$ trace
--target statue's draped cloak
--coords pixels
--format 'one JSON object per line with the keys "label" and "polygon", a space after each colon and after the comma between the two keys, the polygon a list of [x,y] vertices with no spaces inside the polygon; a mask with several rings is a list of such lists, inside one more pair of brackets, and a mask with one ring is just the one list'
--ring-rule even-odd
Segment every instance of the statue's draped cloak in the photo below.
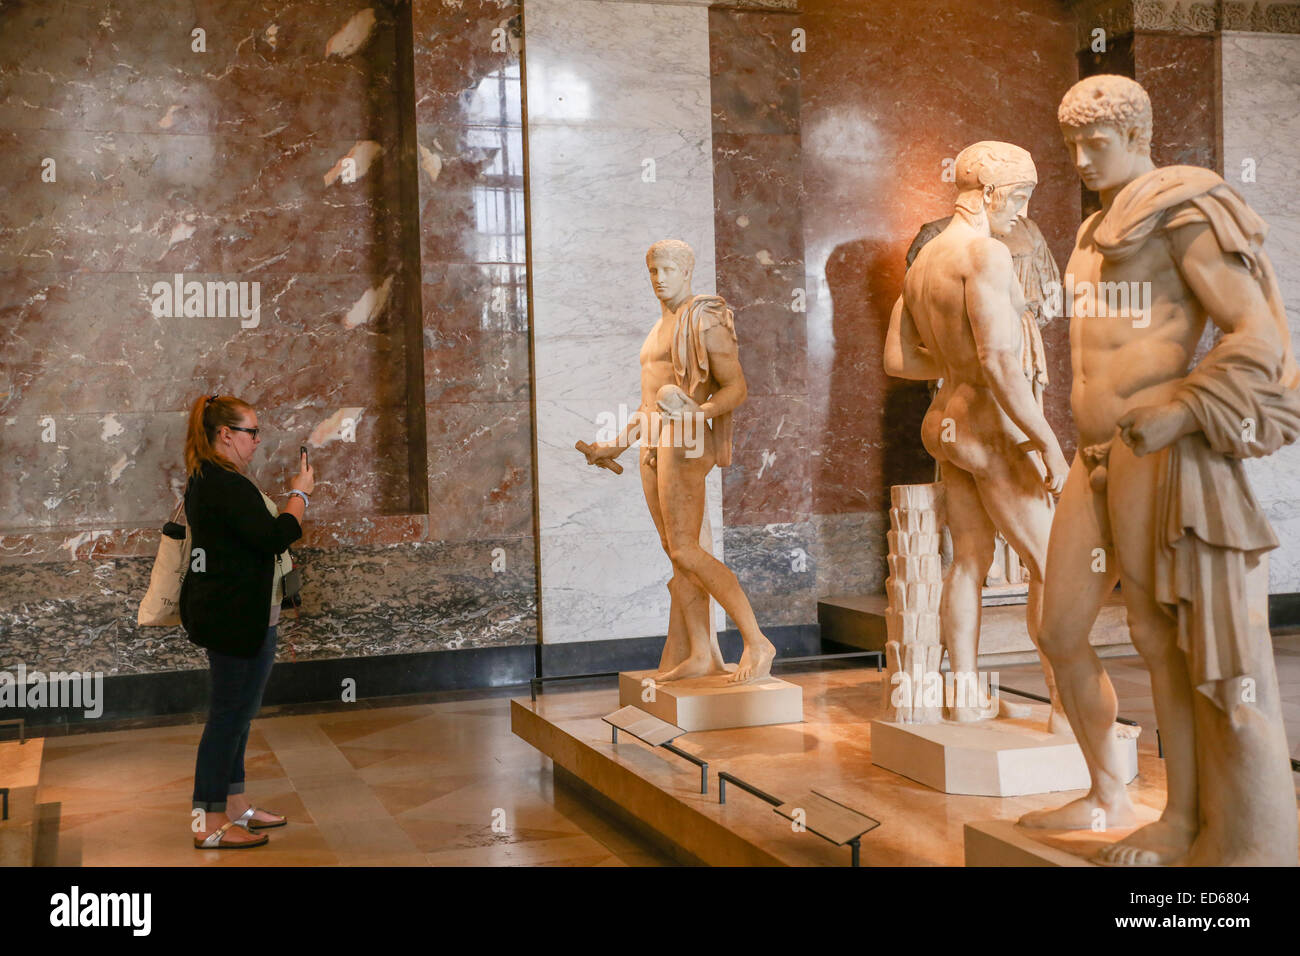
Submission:
{"label": "statue's draped cloak", "polygon": [[1161,451],[1156,489],[1155,598],[1178,623],[1178,644],[1187,656],[1191,676],[1198,689],[1223,708],[1239,704],[1217,686],[1261,671],[1256,656],[1272,652],[1271,642],[1252,635],[1252,628],[1267,630],[1266,608],[1249,606],[1247,577],[1279,543],[1248,485],[1242,458],[1267,456],[1300,436],[1300,390],[1287,321],[1273,268],[1262,246],[1268,227],[1216,173],[1197,167],[1176,166],[1153,170],[1122,188],[1094,234],[1096,244],[1108,261],[1126,259],[1158,231],[1204,221],[1225,253],[1237,255],[1260,287],[1284,346],[1244,333],[1227,333],[1186,378],[1174,396],[1190,409],[1201,429]]}
{"label": "statue's draped cloak", "polygon": [[[678,314],[671,342],[671,359],[677,385],[693,397],[698,386],[709,381],[711,372],[705,338],[706,331],[715,327],[725,328],[735,344],[734,316],[723,298],[715,295],[697,294]],[[726,413],[712,418],[716,463],[720,467],[729,466],[732,455],[732,412]]]}
{"label": "statue's draped cloak", "polygon": [[1027,379],[1044,389],[1049,382],[1045,353],[1039,329],[1056,316],[1049,305],[1052,297],[1049,287],[1060,289],[1060,273],[1045,240],[1036,224],[1027,218],[1019,217],[1011,234],[1003,240],[1012,253],[1013,270],[1026,299],[1026,309],[1022,316],[1022,336],[1024,341],[1022,363]]}

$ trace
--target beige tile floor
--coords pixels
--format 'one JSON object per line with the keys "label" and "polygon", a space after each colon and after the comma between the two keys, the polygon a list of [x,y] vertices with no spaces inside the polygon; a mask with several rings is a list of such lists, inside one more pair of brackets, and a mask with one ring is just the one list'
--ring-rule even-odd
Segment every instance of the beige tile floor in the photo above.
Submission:
{"label": "beige tile floor", "polygon": [[192,724],[48,738],[39,800],[45,807],[37,863],[86,866],[396,865],[662,865],[667,859],[552,785],[550,761],[510,733],[506,696],[265,718],[254,721],[246,757],[248,790],[257,804],[289,815],[291,826],[270,831],[270,845],[242,851],[197,851],[188,832],[193,765],[202,725]]}
{"label": "beige tile floor", "polygon": [[[40,797],[44,809],[37,863],[97,866],[144,865],[552,865],[575,866],[666,865],[671,861],[552,782],[550,761],[509,732],[508,696],[499,691],[486,696],[384,706],[373,701],[349,710],[267,716],[254,721],[247,754],[248,789],[257,804],[289,815],[291,826],[270,832],[271,844],[242,852],[193,850],[188,831],[194,755],[203,726],[196,722],[48,738]],[[1121,713],[1142,724],[1141,750],[1155,750],[1148,674],[1139,658],[1114,658],[1104,661],[1120,699]],[[1288,633],[1274,638],[1292,755],[1300,754],[1300,634]],[[1031,665],[1001,669],[1001,682],[1032,693],[1042,691],[1041,674]]]}

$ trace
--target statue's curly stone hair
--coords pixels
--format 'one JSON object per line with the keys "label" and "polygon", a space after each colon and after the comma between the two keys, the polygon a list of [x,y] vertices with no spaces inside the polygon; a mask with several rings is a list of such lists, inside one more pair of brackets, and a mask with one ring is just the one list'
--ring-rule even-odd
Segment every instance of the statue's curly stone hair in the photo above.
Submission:
{"label": "statue's curly stone hair", "polygon": [[1149,149],[1152,132],[1152,109],[1149,96],[1140,84],[1130,78],[1113,74],[1100,74],[1083,79],[1069,89],[1058,107],[1058,120],[1061,125],[1076,128],[1095,123],[1104,123],[1125,130],[1137,127],[1139,147]]}
{"label": "statue's curly stone hair", "polygon": [[694,261],[693,249],[685,242],[675,239],[666,239],[657,241],[650,246],[646,254],[646,262],[648,267],[656,254],[662,254],[675,263],[684,271],[693,273]]}

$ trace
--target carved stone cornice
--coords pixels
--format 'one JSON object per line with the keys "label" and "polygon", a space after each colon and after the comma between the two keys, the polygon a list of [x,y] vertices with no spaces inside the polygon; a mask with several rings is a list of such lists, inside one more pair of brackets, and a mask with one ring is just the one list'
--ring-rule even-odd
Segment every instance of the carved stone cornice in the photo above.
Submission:
{"label": "carved stone cornice", "polygon": [[1287,33],[1300,33],[1300,0],[1289,0],[1285,2],[1263,2],[1259,0],[1228,0],[1222,3],[1221,30]]}
{"label": "carved stone cornice", "polygon": [[1067,0],[1077,19],[1077,41],[1079,50],[1092,44],[1093,30],[1103,28],[1109,36],[1121,35],[1135,30],[1195,34],[1207,34],[1225,30],[1288,33],[1300,33],[1300,0]]}

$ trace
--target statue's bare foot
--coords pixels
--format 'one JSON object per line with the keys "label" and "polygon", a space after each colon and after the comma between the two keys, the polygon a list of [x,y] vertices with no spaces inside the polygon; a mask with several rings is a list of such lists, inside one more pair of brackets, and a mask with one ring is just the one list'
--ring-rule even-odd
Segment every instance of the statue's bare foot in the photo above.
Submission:
{"label": "statue's bare foot", "polygon": [[1031,706],[1027,704],[1014,703],[999,695],[997,716],[1006,719],[1023,719],[1032,715]]}
{"label": "statue's bare foot", "polygon": [[1122,724],[1117,722],[1113,726],[1114,736],[1118,739],[1136,739],[1141,734],[1141,727],[1137,725]]}
{"label": "statue's bare foot", "polygon": [[1049,829],[1102,829],[1131,827],[1136,821],[1136,815],[1127,795],[1122,793],[1114,801],[1107,801],[1091,793],[1057,808],[1033,811],[1022,816],[1018,821],[1019,825],[1030,828]]}
{"label": "statue's bare foot", "polygon": [[712,660],[708,653],[698,655],[692,654],[675,666],[665,671],[660,671],[653,676],[653,680],[657,683],[707,676],[714,673],[719,673],[714,668]]}
{"label": "statue's bare foot", "polygon": [[760,634],[757,640],[751,643],[747,642],[736,670],[729,679],[729,683],[744,683],[763,679],[770,676],[771,665],[775,655],[775,648],[768,639]]}
{"label": "statue's bare foot", "polygon": [[1104,847],[1094,856],[1094,861],[1105,865],[1118,866],[1150,866],[1171,864],[1186,856],[1196,836],[1196,829],[1191,825],[1167,820],[1163,818],[1143,826],[1122,840]]}
{"label": "statue's bare foot", "polygon": [[955,722],[970,723],[987,720],[995,715],[977,706],[954,706],[949,709],[949,719]]}
{"label": "statue's bare foot", "polygon": [[1048,733],[1055,735],[1064,735],[1072,738],[1075,737],[1073,729],[1070,725],[1067,717],[1063,711],[1053,708],[1050,714],[1047,729]]}

